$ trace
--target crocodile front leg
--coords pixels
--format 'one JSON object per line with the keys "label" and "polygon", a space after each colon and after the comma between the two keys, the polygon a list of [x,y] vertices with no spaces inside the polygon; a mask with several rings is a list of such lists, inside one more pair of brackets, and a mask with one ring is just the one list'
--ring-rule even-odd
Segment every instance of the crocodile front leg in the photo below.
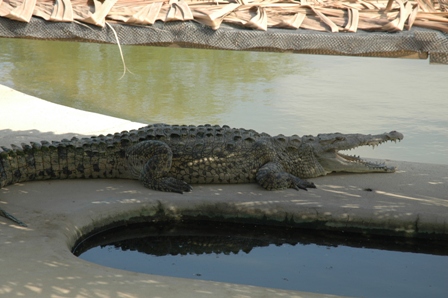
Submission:
{"label": "crocodile front leg", "polygon": [[285,171],[282,166],[275,162],[268,162],[259,169],[256,175],[256,179],[259,184],[267,190],[277,190],[290,188],[307,190],[307,188],[316,188],[314,183],[303,180],[293,175],[286,172]]}
{"label": "crocodile front leg", "polygon": [[192,187],[184,181],[168,176],[171,167],[172,159],[172,152],[169,146],[163,142],[159,141],[143,141],[130,147],[126,152],[126,158],[131,169],[133,176],[141,181],[145,187],[155,190],[180,193],[192,191]]}

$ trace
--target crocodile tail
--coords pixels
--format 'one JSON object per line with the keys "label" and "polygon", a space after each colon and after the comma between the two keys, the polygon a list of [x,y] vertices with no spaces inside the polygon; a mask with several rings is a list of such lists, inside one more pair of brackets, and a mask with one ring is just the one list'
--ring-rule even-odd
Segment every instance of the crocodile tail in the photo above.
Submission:
{"label": "crocodile tail", "polygon": [[129,178],[126,169],[124,154],[127,144],[125,139],[115,140],[113,136],[106,136],[80,139],[74,138],[70,140],[65,139],[58,142],[52,142],[44,141],[27,144],[21,144],[21,146],[11,145],[12,148],[0,147],[0,186],[2,187],[20,182],[39,180],[58,179],[93,178]]}
{"label": "crocodile tail", "polygon": [[[11,149],[0,147],[0,188],[2,188],[13,183],[14,180],[13,171],[11,171],[11,161],[13,153]],[[6,218],[11,220],[21,226],[26,227],[26,224],[16,218],[9,213],[0,208],[0,215]]]}
{"label": "crocodile tail", "polygon": [[0,147],[0,187],[2,188],[13,183],[14,183],[14,173],[12,169],[11,170],[12,164],[12,159],[16,160],[15,159],[15,155],[12,149],[5,147],[1,146],[3,147]]}
{"label": "crocodile tail", "polygon": [[59,142],[50,143],[46,141],[40,142],[32,142],[29,144],[21,144],[21,146],[11,145],[11,148],[1,147],[0,156],[0,167],[1,165],[0,181],[2,187],[16,183],[27,181],[54,179],[61,179],[68,178],[67,172],[68,156],[66,144]]}
{"label": "crocodile tail", "polygon": [[7,179],[5,170],[3,168],[2,162],[0,159],[0,188],[2,188],[6,186]]}

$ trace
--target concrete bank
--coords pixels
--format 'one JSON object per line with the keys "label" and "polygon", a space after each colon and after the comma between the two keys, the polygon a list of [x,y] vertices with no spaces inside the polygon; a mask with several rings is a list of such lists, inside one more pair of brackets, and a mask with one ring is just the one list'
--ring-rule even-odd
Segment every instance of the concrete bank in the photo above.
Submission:
{"label": "concrete bank", "polygon": [[[163,213],[168,218],[197,217],[226,218],[230,220],[243,220],[249,218],[294,224],[318,224],[325,228],[361,229],[423,237],[430,236],[445,237],[448,233],[448,166],[389,161],[400,169],[394,174],[333,175],[312,179],[318,187],[307,192],[291,190],[268,192],[254,184],[242,185],[195,185],[193,192],[184,195],[156,192],[143,188],[138,181],[126,180],[76,180],[31,182],[10,186],[0,190],[0,206],[26,223],[28,227],[20,227],[0,216],[0,295],[34,297],[207,297],[211,295],[219,297],[329,297],[324,295],[286,291],[239,285],[174,278],[128,272],[104,267],[84,261],[73,256],[70,250],[79,236],[101,226],[120,220]],[[77,110],[49,103],[23,94],[0,85],[2,109],[0,120],[0,145],[42,140],[58,140],[75,135],[88,135],[113,132],[137,128],[142,124]]]}

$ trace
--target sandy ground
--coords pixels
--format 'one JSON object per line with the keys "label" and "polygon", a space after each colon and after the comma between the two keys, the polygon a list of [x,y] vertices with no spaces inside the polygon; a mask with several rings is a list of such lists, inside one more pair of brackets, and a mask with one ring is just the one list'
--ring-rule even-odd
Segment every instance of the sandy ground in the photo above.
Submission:
{"label": "sandy ground", "polygon": [[[330,228],[342,227],[381,230],[419,236],[431,235],[446,236],[448,232],[448,166],[392,161],[386,163],[397,166],[399,170],[393,174],[333,175],[312,179],[319,188],[307,192],[290,190],[270,192],[265,191],[255,184],[241,185],[195,185],[193,192],[182,195],[156,192],[145,189],[135,180],[77,180],[32,182],[9,186],[0,190],[0,206],[29,225],[25,229],[0,216],[0,293],[7,296],[44,297],[211,297],[329,297],[328,295],[294,292],[239,285],[174,278],[128,272],[104,267],[81,260],[72,255],[70,250],[78,237],[96,227],[108,224],[118,219],[124,220],[139,215],[153,215],[162,209],[167,216],[176,217],[202,215],[210,216],[263,218],[276,221],[291,220],[304,223],[318,221]],[[2,105],[0,121],[0,145],[43,140],[58,140],[76,135],[92,135],[139,128],[142,124],[56,105],[21,93],[0,85],[0,98]]]}

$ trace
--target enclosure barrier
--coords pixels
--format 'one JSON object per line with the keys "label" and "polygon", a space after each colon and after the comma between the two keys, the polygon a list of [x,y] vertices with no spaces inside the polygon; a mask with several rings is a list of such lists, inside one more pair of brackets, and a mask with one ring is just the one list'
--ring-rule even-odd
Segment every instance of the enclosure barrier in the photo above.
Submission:
{"label": "enclosure barrier", "polygon": [[101,2],[97,0],[0,0],[0,37],[9,37],[72,40],[94,42],[157,46],[172,46],[235,50],[248,50],[359,56],[402,57],[426,59],[429,55],[430,63],[448,64],[448,4],[443,0],[414,0],[410,1],[394,0],[380,1],[288,0],[275,1],[249,0],[212,1],[182,0],[161,1],[157,0],[106,0]]}

